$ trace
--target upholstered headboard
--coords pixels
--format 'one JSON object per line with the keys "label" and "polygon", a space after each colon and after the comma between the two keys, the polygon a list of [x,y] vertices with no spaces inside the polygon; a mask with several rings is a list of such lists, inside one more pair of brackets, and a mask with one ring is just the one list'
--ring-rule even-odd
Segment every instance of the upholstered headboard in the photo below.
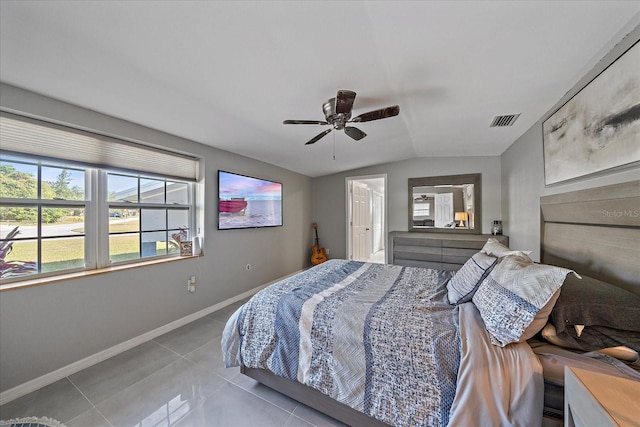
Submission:
{"label": "upholstered headboard", "polygon": [[540,201],[541,215],[541,262],[571,268],[577,272],[618,286],[640,295],[640,181],[631,182],[541,197]]}

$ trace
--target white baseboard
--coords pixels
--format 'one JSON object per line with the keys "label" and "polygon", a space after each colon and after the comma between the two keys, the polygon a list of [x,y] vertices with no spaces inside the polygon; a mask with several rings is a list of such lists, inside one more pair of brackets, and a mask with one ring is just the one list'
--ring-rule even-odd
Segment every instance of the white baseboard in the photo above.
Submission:
{"label": "white baseboard", "polygon": [[0,406],[80,371],[101,362],[150,340],[194,321],[243,299],[251,296],[260,290],[271,284],[297,273],[296,272],[262,285],[219,303],[196,312],[138,336],[122,343],[116,345],[56,370],[0,393]]}

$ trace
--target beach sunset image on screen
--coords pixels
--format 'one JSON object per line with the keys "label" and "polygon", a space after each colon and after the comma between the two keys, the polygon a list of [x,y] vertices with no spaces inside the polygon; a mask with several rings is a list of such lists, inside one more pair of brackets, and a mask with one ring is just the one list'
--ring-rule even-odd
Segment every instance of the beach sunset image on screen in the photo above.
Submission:
{"label": "beach sunset image on screen", "polygon": [[219,170],[218,175],[218,229],[252,228],[282,226],[282,184],[280,183]]}

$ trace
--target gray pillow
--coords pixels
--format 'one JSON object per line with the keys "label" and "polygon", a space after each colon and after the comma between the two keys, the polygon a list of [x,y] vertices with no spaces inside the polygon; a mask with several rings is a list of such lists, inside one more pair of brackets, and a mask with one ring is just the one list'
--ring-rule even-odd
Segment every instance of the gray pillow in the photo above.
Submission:
{"label": "gray pillow", "polygon": [[596,279],[588,277],[578,280],[569,276],[563,285],[561,294],[551,313],[551,321],[559,335],[572,325],[599,326],[615,329],[640,332],[640,297],[626,290]]}
{"label": "gray pillow", "polygon": [[576,350],[589,351],[597,351],[625,361],[636,363],[639,361],[638,351],[633,348],[640,349],[640,333],[632,331],[627,331],[597,326],[592,326],[583,330],[579,337],[575,328],[568,328],[558,336],[554,324],[548,323],[541,331],[542,337],[547,341],[557,346]]}
{"label": "gray pillow", "polygon": [[[640,353],[640,296],[611,284],[589,277],[585,277],[579,281],[569,276],[563,285],[561,294],[550,316],[550,321],[556,329],[557,336],[566,342],[568,346],[586,351],[598,350],[604,348],[624,345]],[[582,331],[579,335],[574,326],[583,326]]]}
{"label": "gray pillow", "polygon": [[495,264],[497,258],[478,252],[471,257],[455,274],[449,281],[447,287],[449,304],[459,304],[471,301],[473,295],[484,278],[488,275]]}
{"label": "gray pillow", "polygon": [[630,348],[637,352],[640,352],[640,332],[604,327],[606,326],[590,326],[585,328],[579,336],[574,328],[566,328],[563,332],[556,334],[559,338],[569,345],[569,347],[586,351],[596,351],[605,348],[620,346],[625,346]]}

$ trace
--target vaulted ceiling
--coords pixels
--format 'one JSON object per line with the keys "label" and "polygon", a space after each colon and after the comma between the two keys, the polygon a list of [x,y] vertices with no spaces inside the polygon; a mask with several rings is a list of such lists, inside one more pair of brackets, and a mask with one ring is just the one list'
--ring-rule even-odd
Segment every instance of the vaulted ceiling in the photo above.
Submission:
{"label": "vaulted ceiling", "polygon": [[[312,177],[382,163],[421,156],[456,156],[499,155],[560,99],[633,25],[640,21],[639,1],[254,1],[0,1],[0,81],[185,138],[271,163]],[[323,120],[322,104],[341,89],[357,91],[353,115],[396,104],[400,106],[400,116],[356,125],[369,135],[357,143],[342,132],[333,132],[311,146],[303,144],[326,128],[319,125],[282,125],[285,119]],[[499,128],[488,126],[496,115],[521,114],[512,127]]]}

